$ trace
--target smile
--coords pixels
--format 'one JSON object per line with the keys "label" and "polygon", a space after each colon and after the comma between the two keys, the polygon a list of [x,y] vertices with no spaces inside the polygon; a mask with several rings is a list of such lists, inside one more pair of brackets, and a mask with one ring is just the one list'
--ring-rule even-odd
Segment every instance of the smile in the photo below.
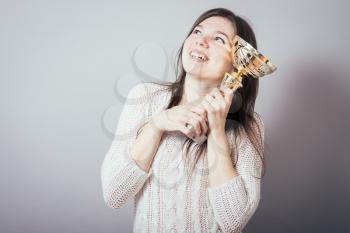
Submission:
{"label": "smile", "polygon": [[198,62],[205,62],[209,60],[207,56],[204,54],[198,51],[192,50],[194,51],[189,52],[191,53],[189,54],[193,61],[194,60]]}

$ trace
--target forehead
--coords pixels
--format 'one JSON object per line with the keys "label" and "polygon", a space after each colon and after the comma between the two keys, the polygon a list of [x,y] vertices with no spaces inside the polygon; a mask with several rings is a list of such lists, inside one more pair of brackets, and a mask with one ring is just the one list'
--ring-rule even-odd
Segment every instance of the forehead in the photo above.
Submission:
{"label": "forehead", "polygon": [[226,33],[232,40],[235,34],[234,27],[231,21],[223,17],[217,16],[213,16],[202,21],[199,25],[200,25],[206,30],[215,32],[216,31],[220,31]]}

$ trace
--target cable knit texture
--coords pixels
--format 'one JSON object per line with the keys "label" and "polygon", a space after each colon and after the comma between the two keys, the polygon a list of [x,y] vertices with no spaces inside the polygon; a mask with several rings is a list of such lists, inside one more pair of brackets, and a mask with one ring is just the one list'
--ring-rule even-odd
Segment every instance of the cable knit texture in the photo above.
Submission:
{"label": "cable knit texture", "polygon": [[[134,198],[134,221],[133,232],[171,232],[175,233],[190,232],[241,232],[253,215],[259,204],[261,179],[254,177],[261,177],[262,161],[243,129],[243,137],[237,139],[237,148],[234,143],[234,130],[226,132],[230,146],[238,151],[238,160],[236,167],[238,174],[229,181],[218,186],[208,187],[208,170],[207,156],[201,156],[192,175],[187,174],[182,156],[183,149],[182,144],[187,138],[180,131],[172,132],[165,132],[148,173],[142,170],[132,158],[129,151],[130,145],[135,142],[138,129],[154,115],[165,109],[169,102],[172,93],[165,87],[151,83],[141,83],[134,86],[129,92],[118,122],[114,139],[102,163],[101,173],[103,197],[108,206],[112,208],[120,208],[130,199]],[[262,145],[264,145],[264,126],[261,116],[255,112],[254,116],[257,120],[259,129],[255,128],[256,132],[262,134]],[[237,157],[231,154],[233,164],[237,161]]]}

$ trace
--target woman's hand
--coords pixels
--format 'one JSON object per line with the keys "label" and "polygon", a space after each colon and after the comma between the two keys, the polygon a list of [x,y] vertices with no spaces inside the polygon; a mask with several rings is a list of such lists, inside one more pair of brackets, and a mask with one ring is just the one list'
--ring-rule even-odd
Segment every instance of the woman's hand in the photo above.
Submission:
{"label": "woman's hand", "polygon": [[182,105],[178,106],[175,106],[169,109],[167,109],[154,116],[152,121],[155,126],[160,131],[180,131],[188,137],[193,139],[206,134],[208,129],[206,121],[204,114],[201,115],[194,111],[198,109],[193,106],[187,105]]}
{"label": "woman's hand", "polygon": [[226,118],[232,102],[234,93],[232,90],[224,86],[223,86],[219,88],[214,88],[211,92],[206,95],[200,105],[206,110],[210,131],[209,133],[216,130],[223,131],[225,130],[225,126]]}

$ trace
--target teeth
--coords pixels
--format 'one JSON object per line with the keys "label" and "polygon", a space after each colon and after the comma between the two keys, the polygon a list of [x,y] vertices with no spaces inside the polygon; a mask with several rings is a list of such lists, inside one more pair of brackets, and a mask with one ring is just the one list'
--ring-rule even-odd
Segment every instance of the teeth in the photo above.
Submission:
{"label": "teeth", "polygon": [[207,61],[207,58],[204,56],[195,52],[192,52],[191,55],[192,59],[193,58],[199,59],[203,61]]}

